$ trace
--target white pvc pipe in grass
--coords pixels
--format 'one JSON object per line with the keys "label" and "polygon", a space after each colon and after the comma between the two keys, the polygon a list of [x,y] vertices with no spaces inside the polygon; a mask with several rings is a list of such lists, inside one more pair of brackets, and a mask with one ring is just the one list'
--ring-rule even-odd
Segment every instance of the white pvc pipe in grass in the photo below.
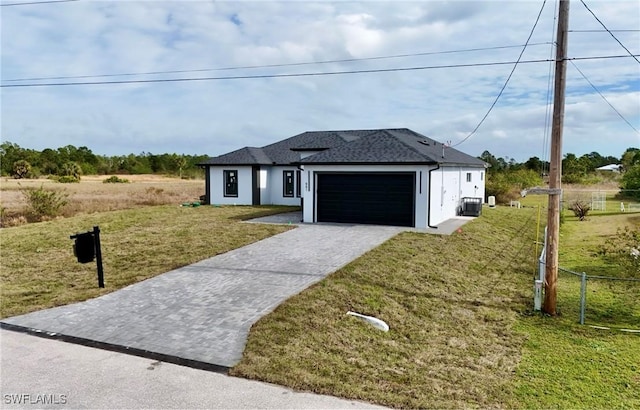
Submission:
{"label": "white pvc pipe in grass", "polygon": [[370,324],[376,328],[381,330],[387,332],[389,331],[389,327],[388,324],[381,320],[377,318],[370,316],[365,315],[350,311],[348,311],[347,314],[348,315],[360,318],[361,319]]}

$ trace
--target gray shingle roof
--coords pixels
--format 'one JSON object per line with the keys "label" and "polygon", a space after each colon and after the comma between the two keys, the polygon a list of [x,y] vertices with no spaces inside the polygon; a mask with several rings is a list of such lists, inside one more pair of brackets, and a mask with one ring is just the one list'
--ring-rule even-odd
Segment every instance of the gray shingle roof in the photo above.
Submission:
{"label": "gray shingle roof", "polygon": [[249,147],[245,147],[217,157],[211,158],[200,165],[263,165],[272,164],[272,162],[268,156],[264,152],[263,148]]}
{"label": "gray shingle roof", "polygon": [[[443,144],[408,129],[396,129],[353,130],[335,131],[321,131],[305,132],[261,148],[246,147],[220,156],[211,158],[201,165],[257,165],[276,164],[280,165],[303,164],[374,164],[414,164],[418,163],[433,164],[461,164],[481,167],[485,165],[483,161],[450,147],[445,147],[443,156]],[[316,150],[321,151],[300,161],[300,153],[293,150]]]}

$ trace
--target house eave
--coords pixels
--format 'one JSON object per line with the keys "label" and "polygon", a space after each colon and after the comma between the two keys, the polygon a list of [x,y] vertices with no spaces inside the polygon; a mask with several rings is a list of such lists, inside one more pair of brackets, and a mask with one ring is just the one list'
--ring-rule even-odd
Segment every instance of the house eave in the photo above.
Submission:
{"label": "house eave", "polygon": [[410,165],[436,165],[436,162],[420,162],[422,161],[402,162],[397,161],[389,162],[373,162],[361,161],[339,162],[309,162],[301,161],[294,164],[301,165],[313,166],[318,165],[349,166],[353,165],[366,166],[387,166]]}

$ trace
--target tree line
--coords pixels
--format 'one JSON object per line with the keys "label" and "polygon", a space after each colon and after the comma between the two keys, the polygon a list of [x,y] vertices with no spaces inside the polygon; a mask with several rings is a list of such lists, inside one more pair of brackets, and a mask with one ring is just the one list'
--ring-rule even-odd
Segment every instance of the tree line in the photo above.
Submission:
{"label": "tree line", "polygon": [[[110,156],[96,155],[86,146],[77,147],[69,145],[55,149],[48,148],[41,151],[21,147],[17,144],[6,141],[0,144],[0,172],[2,176],[9,176],[17,178],[36,178],[42,176],[58,176],[61,182],[75,182],[82,175],[145,174],[161,174],[177,176],[183,178],[200,178],[204,177],[203,170],[196,165],[208,159],[208,155],[156,154],[145,152],[119,156]],[[618,177],[622,195],[640,198],[640,148],[629,148],[619,157],[603,156],[596,152],[585,154],[579,157],[572,153],[565,154],[562,163],[562,183],[594,184],[603,180],[603,174],[596,172],[597,168],[611,164],[621,164],[621,173],[611,173],[609,177]],[[507,157],[499,158],[485,150],[478,158],[490,165],[487,171],[487,195],[494,195],[499,202],[507,202],[518,197],[521,189],[542,185],[544,177],[549,168],[549,163],[535,156],[522,163]]]}
{"label": "tree line", "polygon": [[[566,184],[594,184],[607,180],[614,180],[619,181],[620,195],[624,197],[632,197],[640,199],[640,148],[630,147],[619,158],[612,156],[603,156],[596,152],[585,154],[579,157],[572,153],[565,154],[562,163],[562,182]],[[542,186],[550,166],[549,162],[534,156],[524,162],[520,163],[509,157],[497,158],[488,151],[484,151],[478,158],[489,164],[486,187],[487,195],[495,196],[497,201],[504,203],[519,197],[520,190],[531,187]],[[612,164],[620,165],[620,172],[598,172],[597,168]]]}
{"label": "tree line", "polygon": [[162,174],[176,176],[183,178],[203,178],[203,170],[196,165],[208,159],[208,155],[186,155],[173,153],[155,154],[147,152],[117,156],[106,156],[94,154],[87,146],[76,147],[69,145],[55,149],[47,148],[41,151],[21,147],[17,144],[6,141],[0,144],[0,171],[3,176],[9,176],[17,178],[35,178],[43,176],[78,177],[82,175],[139,174]]}

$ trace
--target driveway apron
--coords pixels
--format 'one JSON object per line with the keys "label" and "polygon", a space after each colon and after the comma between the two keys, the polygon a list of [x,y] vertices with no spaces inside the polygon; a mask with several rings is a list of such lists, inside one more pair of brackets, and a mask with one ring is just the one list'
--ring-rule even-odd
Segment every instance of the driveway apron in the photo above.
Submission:
{"label": "driveway apron", "polygon": [[4,319],[1,324],[6,328],[36,333],[84,344],[124,351],[153,358],[171,358],[178,363],[210,364],[223,369],[233,366],[240,360],[250,328],[258,319],[272,311],[277,305],[350,262],[403,230],[395,227],[355,225],[302,225],[294,229],[252,244],[158,276],[91,300]]}

